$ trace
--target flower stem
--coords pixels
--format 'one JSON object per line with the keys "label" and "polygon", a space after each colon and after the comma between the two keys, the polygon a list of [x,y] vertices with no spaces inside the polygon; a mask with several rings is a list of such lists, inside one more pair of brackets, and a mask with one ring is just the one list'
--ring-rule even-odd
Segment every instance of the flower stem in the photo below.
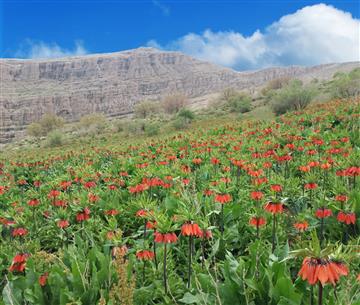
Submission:
{"label": "flower stem", "polygon": [[189,254],[188,263],[188,280],[187,287],[190,288],[191,280],[191,276],[192,268],[191,270],[192,258],[192,244],[193,238],[190,234],[189,239],[189,251],[188,256]]}
{"label": "flower stem", "polygon": [[322,302],[323,296],[323,288],[321,282],[319,282],[318,285],[318,305],[322,305],[324,303]]}
{"label": "flower stem", "polygon": [[157,257],[156,252],[156,244],[154,240],[153,247],[154,255],[154,259],[156,270],[158,269]]}
{"label": "flower stem", "polygon": [[220,227],[221,237],[223,236],[224,230],[224,204],[222,204],[221,207],[221,220]]}
{"label": "flower stem", "polygon": [[146,261],[144,259],[143,261],[143,285],[145,285],[145,265]]}
{"label": "flower stem", "polygon": [[163,272],[163,276],[164,286],[165,294],[167,294],[167,289],[168,291],[167,284],[167,280],[166,263],[167,248],[167,244],[165,242],[164,245],[164,255]]}
{"label": "flower stem", "polygon": [[275,249],[275,238],[276,222],[276,217],[274,213],[273,215],[273,221],[272,236],[272,253],[274,253]]}

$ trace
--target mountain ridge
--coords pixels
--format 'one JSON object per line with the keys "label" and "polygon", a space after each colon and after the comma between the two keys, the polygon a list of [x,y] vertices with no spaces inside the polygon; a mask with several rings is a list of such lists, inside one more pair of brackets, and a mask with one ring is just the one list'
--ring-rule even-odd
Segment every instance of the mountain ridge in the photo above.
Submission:
{"label": "mountain ridge", "polygon": [[77,121],[83,115],[95,112],[101,112],[110,117],[127,115],[132,113],[135,104],[143,99],[158,100],[165,95],[181,92],[191,99],[219,92],[228,87],[233,87],[240,90],[255,90],[273,79],[280,77],[295,77],[305,80],[317,77],[321,79],[330,78],[336,71],[348,71],[359,66],[359,62],[327,64],[309,67],[296,66],[286,67],[272,67],[259,70],[237,71],[200,60],[178,52],[160,50],[153,48],[139,48],[113,53],[97,54],[51,59],[0,59],[0,143],[5,143],[22,134],[27,125],[38,120],[45,112],[52,112],[63,117],[67,121]]}

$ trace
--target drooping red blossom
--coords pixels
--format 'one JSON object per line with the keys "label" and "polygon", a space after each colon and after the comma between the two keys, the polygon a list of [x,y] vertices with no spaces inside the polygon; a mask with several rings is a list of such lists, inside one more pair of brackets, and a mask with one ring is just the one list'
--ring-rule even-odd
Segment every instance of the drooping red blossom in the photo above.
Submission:
{"label": "drooping red blossom", "polygon": [[14,237],[21,236],[26,236],[28,234],[28,230],[24,228],[14,228],[12,232],[12,236]]}
{"label": "drooping red blossom", "polygon": [[26,261],[29,256],[29,254],[25,253],[19,253],[21,254],[16,254],[14,258],[13,259],[11,266],[9,267],[9,271],[12,272],[16,271],[17,272],[23,272],[25,269],[26,265]]}
{"label": "drooping red blossom", "polygon": [[37,199],[32,199],[27,202],[28,206],[34,207],[39,205],[40,203],[41,202]]}
{"label": "drooping red blossom", "polygon": [[304,187],[306,190],[312,190],[317,188],[318,186],[317,184],[312,182],[313,183],[306,183]]}
{"label": "drooping red blossom", "polygon": [[57,222],[57,226],[62,229],[66,228],[67,227],[70,225],[68,220],[60,220]]}
{"label": "drooping red blossom", "polygon": [[315,216],[320,219],[325,218],[332,216],[332,211],[329,209],[327,209],[323,207],[318,209],[317,209],[315,213]]}
{"label": "drooping red blossom", "polygon": [[341,194],[337,195],[336,194],[335,200],[341,202],[346,202],[348,200],[348,196]]}
{"label": "drooping red blossom", "polygon": [[282,190],[282,186],[278,184],[274,184],[270,186],[270,189],[275,192],[281,192]]}
{"label": "drooping red blossom", "polygon": [[227,203],[233,200],[232,199],[232,198],[230,194],[217,194],[215,197],[215,202],[217,202],[223,204]]}
{"label": "drooping red blossom", "polygon": [[53,199],[57,198],[60,194],[60,191],[56,190],[52,190],[47,194],[49,195],[47,195],[49,199]]}
{"label": "drooping red blossom", "polygon": [[250,193],[252,199],[255,200],[261,200],[264,196],[264,194],[260,191],[252,191],[251,194]]}
{"label": "drooping red blossom", "polygon": [[78,213],[77,212],[76,219],[79,223],[80,222],[88,220],[90,217],[90,212],[89,208],[85,207],[87,208],[84,208],[82,212]]}
{"label": "drooping red blossom", "polygon": [[111,216],[115,216],[119,214],[119,211],[115,209],[112,209],[108,210],[104,212],[105,214],[106,215]]}
{"label": "drooping red blossom", "polygon": [[137,251],[136,256],[139,260],[152,260],[154,257],[154,252],[149,250],[139,250],[141,251]]}
{"label": "drooping red blossom", "polygon": [[294,223],[294,228],[300,232],[304,232],[308,227],[308,222],[304,221],[300,222]]}
{"label": "drooping red blossom", "polygon": [[319,281],[323,287],[327,283],[331,283],[335,286],[336,282],[339,280],[340,276],[344,276],[348,275],[348,269],[344,263],[337,261],[326,259],[306,257],[303,261],[302,266],[298,274],[303,280],[307,280],[310,285],[316,285]]}
{"label": "drooping red blossom", "polygon": [[154,241],[157,243],[173,243],[177,242],[177,237],[175,233],[164,233],[154,232]]}
{"label": "drooping red blossom", "polygon": [[148,211],[144,210],[145,209],[141,209],[136,212],[136,217],[144,218],[148,216]]}
{"label": "drooping red blossom", "polygon": [[355,213],[350,212],[346,212],[340,211],[337,216],[337,220],[340,222],[345,223],[348,225],[353,224],[355,224],[356,220],[356,216]]}
{"label": "drooping red blossom", "polygon": [[251,217],[249,221],[249,224],[253,226],[258,228],[265,225],[266,223],[266,219],[262,217],[258,217],[254,216],[255,217]]}
{"label": "drooping red blossom", "polygon": [[202,235],[202,231],[198,225],[198,224],[189,222],[191,223],[186,223],[182,225],[181,232],[182,235],[185,236],[192,236],[201,237]]}
{"label": "drooping red blossom", "polygon": [[265,210],[273,214],[283,213],[284,207],[282,203],[278,203],[268,202],[264,207]]}
{"label": "drooping red blossom", "polygon": [[47,279],[49,275],[49,274],[50,273],[46,272],[44,273],[40,276],[38,281],[40,285],[40,286],[44,287],[46,285]]}

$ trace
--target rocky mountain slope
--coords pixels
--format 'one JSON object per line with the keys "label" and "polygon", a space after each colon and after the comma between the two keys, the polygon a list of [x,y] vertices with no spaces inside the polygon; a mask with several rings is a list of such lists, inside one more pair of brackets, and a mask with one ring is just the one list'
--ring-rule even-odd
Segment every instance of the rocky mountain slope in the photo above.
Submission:
{"label": "rocky mountain slope", "polygon": [[76,121],[83,115],[95,112],[101,112],[109,116],[122,116],[132,112],[134,104],[145,99],[159,100],[162,96],[176,92],[182,92],[190,98],[195,98],[220,91],[227,87],[232,87],[240,89],[260,87],[270,80],[278,77],[285,76],[307,79],[317,78],[322,79],[330,78],[337,71],[348,71],[356,67],[358,63],[331,64],[312,67],[297,67],[271,68],[258,71],[238,72],[208,63],[177,52],[166,52],[151,48],[140,48],[135,50],[106,54],[99,54],[58,59],[30,60],[8,59],[0,59],[0,143],[8,142],[21,132],[31,122],[39,120],[44,113],[49,112],[55,113],[68,121]]}

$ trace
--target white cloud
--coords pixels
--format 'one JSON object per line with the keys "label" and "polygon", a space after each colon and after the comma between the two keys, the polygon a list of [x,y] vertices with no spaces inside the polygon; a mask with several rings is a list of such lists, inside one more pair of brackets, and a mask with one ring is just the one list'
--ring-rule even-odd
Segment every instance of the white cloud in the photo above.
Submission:
{"label": "white cloud", "polygon": [[35,41],[27,39],[16,53],[15,56],[21,58],[30,58],[34,59],[45,58],[58,58],[62,57],[84,55],[88,53],[88,52],[83,45],[82,41],[75,41],[75,45],[74,45],[73,49],[66,49],[61,47],[55,43],[46,43],[42,41]]}
{"label": "white cloud", "polygon": [[311,6],[307,6],[291,14],[284,16],[269,26],[262,32],[258,30],[248,37],[234,31],[220,32],[214,32],[209,29],[200,34],[190,33],[176,40],[162,46],[153,40],[148,43],[149,46],[159,47],[163,49],[178,50],[198,58],[236,69],[253,69],[276,65],[311,65],[334,62],[360,61],[360,20],[352,17],[350,13],[345,12],[325,4],[319,4]]}
{"label": "white cloud", "polygon": [[165,4],[160,3],[160,1],[154,0],[152,0],[153,5],[154,5],[160,9],[162,11],[163,15],[168,16],[170,15],[170,9],[169,7],[164,5]]}

